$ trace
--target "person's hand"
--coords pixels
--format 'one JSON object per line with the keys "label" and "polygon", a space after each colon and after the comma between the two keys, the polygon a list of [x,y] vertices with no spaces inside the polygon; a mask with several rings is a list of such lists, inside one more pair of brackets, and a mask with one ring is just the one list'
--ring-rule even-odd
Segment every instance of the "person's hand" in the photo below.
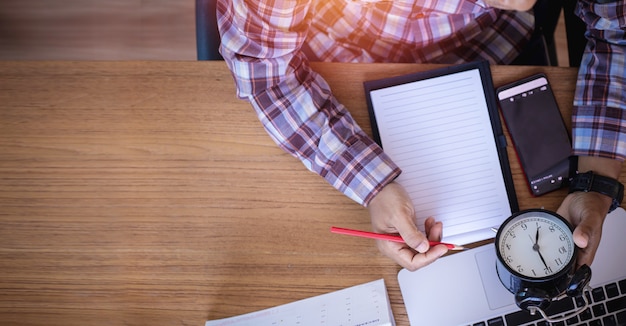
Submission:
{"label": "person's hand", "polygon": [[[574,192],[565,197],[557,211],[557,213],[565,218],[575,227],[574,234],[574,240],[576,244],[580,249],[577,259],[577,265],[580,266],[584,264],[590,266],[594,258],[601,239],[603,223],[613,200],[609,197],[595,192]],[[593,171],[598,174],[613,178],[619,178],[622,168],[622,161],[600,157],[584,156],[578,157],[578,171],[581,172]]]}
{"label": "person's hand", "polygon": [[557,211],[557,213],[567,219],[575,228],[573,235],[575,244],[579,249],[577,260],[577,268],[585,264],[590,266],[593,261],[596,252],[599,245],[602,233],[602,226],[611,203],[611,198],[596,192],[575,192],[570,194],[566,197]]}
{"label": "person's hand", "polygon": [[400,265],[410,271],[414,271],[431,263],[448,251],[445,245],[429,246],[429,241],[441,241],[442,233],[442,222],[437,222],[431,217],[425,221],[426,235],[419,231],[416,225],[414,207],[406,191],[399,183],[391,182],[377,194],[368,205],[374,232],[385,233],[399,233],[406,243],[400,243],[382,240],[377,240],[377,245],[380,251]]}
{"label": "person's hand", "polygon": [[535,4],[536,0],[484,0],[485,4],[491,7],[507,10],[526,11],[530,10]]}

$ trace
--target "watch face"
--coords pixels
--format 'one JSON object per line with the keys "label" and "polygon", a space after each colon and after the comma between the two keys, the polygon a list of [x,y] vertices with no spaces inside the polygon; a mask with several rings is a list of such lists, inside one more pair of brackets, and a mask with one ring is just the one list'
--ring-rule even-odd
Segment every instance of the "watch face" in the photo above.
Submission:
{"label": "watch face", "polygon": [[505,222],[498,231],[496,242],[498,254],[501,260],[511,271],[526,277],[536,279],[547,278],[558,273],[571,264],[574,258],[575,246],[569,225],[561,217],[547,211],[537,210],[531,210],[515,215]]}

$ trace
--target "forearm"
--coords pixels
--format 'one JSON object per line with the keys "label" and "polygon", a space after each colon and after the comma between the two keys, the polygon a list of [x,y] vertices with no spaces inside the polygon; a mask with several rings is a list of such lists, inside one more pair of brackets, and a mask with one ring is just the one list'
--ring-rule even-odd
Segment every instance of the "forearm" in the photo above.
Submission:
{"label": "forearm", "polygon": [[625,13],[618,9],[625,5],[623,0],[604,4],[598,4],[585,0],[578,2],[577,13],[588,26],[588,42],[579,71],[573,111],[572,130],[574,155],[579,156],[579,172],[590,171],[617,179],[621,171],[622,163],[626,157],[626,102],[624,96],[626,85],[626,44],[624,40],[624,31],[619,27]]}
{"label": "forearm", "polygon": [[395,178],[400,172],[398,168],[376,143],[362,131],[345,107],[336,100],[325,81],[317,74],[300,64],[296,80],[292,80],[293,76],[285,76],[283,80],[274,86],[251,96],[250,100],[266,130],[280,147],[302,161],[307,168],[323,177],[327,182],[350,198],[361,204],[366,205],[376,193]]}
{"label": "forearm", "polygon": [[[304,28],[288,26],[267,35],[269,40],[262,40],[252,31],[241,31],[241,26],[236,26],[234,22],[241,20],[233,8],[223,3],[218,9],[223,37],[222,54],[232,72],[237,85],[238,95],[249,100],[267,132],[282,149],[301,160],[307,168],[323,177],[327,182],[350,198],[365,206],[386,185],[399,175],[400,170],[373,140],[361,130],[348,111],[333,95],[327,82],[311,69],[306,59],[299,49],[306,33]],[[306,26],[306,22],[294,23],[298,26]],[[295,16],[304,16],[301,12]],[[251,24],[258,23],[255,19]]]}

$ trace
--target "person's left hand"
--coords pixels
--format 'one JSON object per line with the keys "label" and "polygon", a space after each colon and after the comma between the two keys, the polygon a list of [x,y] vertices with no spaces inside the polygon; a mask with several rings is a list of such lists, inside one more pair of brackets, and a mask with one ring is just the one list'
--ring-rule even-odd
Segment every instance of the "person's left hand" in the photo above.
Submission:
{"label": "person's left hand", "polygon": [[[557,211],[557,213],[565,218],[575,227],[574,234],[574,240],[576,245],[580,248],[577,259],[577,265],[581,266],[584,264],[591,266],[600,242],[602,234],[602,226],[612,202],[610,197],[599,193],[590,191],[591,192],[575,192],[566,196]],[[598,157],[586,156],[578,156],[578,171],[582,172],[591,171],[598,174],[617,179],[620,175],[622,168],[621,160]]]}
{"label": "person's left hand", "polygon": [[602,227],[612,200],[610,197],[594,192],[575,192],[568,195],[563,201],[557,211],[557,213],[569,221],[575,228],[573,235],[575,244],[579,249],[577,260],[577,268],[585,264],[590,266],[594,258],[599,245],[602,233]]}

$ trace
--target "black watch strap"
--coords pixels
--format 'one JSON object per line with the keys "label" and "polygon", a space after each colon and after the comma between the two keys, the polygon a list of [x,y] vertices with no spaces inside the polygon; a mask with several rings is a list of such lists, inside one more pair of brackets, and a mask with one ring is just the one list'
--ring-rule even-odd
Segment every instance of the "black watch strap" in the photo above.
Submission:
{"label": "black watch strap", "polygon": [[580,191],[588,192],[591,191],[603,194],[612,198],[612,203],[609,209],[609,213],[611,212],[621,205],[624,195],[624,186],[617,180],[609,177],[598,175],[590,171],[588,172],[575,174],[570,180],[569,193]]}

